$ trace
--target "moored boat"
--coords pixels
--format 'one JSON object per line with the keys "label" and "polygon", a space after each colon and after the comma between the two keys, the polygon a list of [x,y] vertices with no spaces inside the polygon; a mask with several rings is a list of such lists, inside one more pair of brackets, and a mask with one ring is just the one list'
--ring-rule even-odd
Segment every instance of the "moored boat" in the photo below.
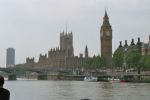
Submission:
{"label": "moored boat", "polygon": [[97,77],[93,76],[85,76],[84,79],[84,81],[93,82],[95,82],[99,79]]}
{"label": "moored boat", "polygon": [[107,79],[109,80],[107,81],[114,82],[120,82],[120,80],[121,79],[112,77]]}

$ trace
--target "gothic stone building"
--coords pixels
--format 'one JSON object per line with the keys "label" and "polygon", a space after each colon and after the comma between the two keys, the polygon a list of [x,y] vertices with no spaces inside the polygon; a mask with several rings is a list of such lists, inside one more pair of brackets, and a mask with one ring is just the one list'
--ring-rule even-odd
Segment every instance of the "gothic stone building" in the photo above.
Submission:
{"label": "gothic stone building", "polygon": [[101,46],[101,56],[103,56],[106,60],[106,66],[107,68],[111,68],[112,66],[112,30],[111,25],[110,25],[108,16],[106,11],[105,10],[105,15],[103,19],[103,23],[100,30],[100,34]]}
{"label": "gothic stone building", "polygon": [[[60,32],[60,49],[59,47],[51,49],[52,50],[48,51],[48,54],[42,55],[40,53],[39,61],[37,62],[34,61],[34,58],[29,58],[29,56],[26,60],[26,66],[39,67],[47,67],[57,69],[61,69],[61,68],[65,69],[76,68],[88,67],[86,63],[87,59],[94,59],[92,58],[94,57],[90,58],[88,55],[88,49],[86,45],[85,52],[85,56],[82,55],[84,54],[80,54],[80,56],[74,56],[73,40],[73,36],[72,32],[70,33],[65,32],[67,33],[62,32],[61,34]],[[109,19],[107,15],[107,13],[105,10],[105,15],[103,19],[103,23],[100,30],[101,49],[101,56],[103,56],[106,60],[106,67],[111,68],[112,64],[112,29],[110,24],[109,23]]]}
{"label": "gothic stone building", "polygon": [[142,55],[150,55],[150,35],[149,38],[149,42],[147,43],[141,42],[139,37],[137,43],[134,43],[134,39],[133,38],[131,42],[129,46],[126,39],[125,42],[124,46],[123,46],[121,41],[120,40],[120,45],[118,47],[115,52],[116,53],[119,51],[123,51],[124,53],[126,47],[126,50],[131,50],[129,49],[137,48],[138,50],[141,54]]}
{"label": "gothic stone building", "polygon": [[48,55],[46,54],[44,55],[40,54],[39,61],[37,62],[34,61],[34,58],[29,58],[29,56],[26,60],[26,64],[24,65],[29,66],[43,68],[61,69],[67,69],[78,68],[85,67],[85,61],[87,58],[90,59],[92,58],[88,57],[88,49],[86,45],[85,51],[85,55],[83,58],[83,54],[80,54],[80,57],[76,56],[74,56],[73,39],[73,35],[71,31],[71,33],[67,33],[66,31],[66,33],[62,32],[61,34],[60,32],[60,49],[59,47],[51,49],[52,50],[48,51]]}

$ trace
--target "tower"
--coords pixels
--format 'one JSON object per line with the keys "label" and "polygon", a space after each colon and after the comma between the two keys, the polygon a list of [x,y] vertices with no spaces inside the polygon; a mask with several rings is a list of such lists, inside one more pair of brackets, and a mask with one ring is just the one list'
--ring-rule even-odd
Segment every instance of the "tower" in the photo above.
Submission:
{"label": "tower", "polygon": [[65,50],[67,58],[68,57],[73,57],[74,55],[73,42],[73,37],[72,32],[70,33],[66,33],[68,32],[64,33],[64,32],[60,34],[60,50]]}
{"label": "tower", "polygon": [[86,44],[85,51],[85,58],[88,58],[88,49]]}
{"label": "tower", "polygon": [[107,67],[111,68],[112,66],[112,30],[111,26],[109,22],[109,18],[106,11],[105,10],[105,14],[103,18],[103,23],[100,30],[100,34],[101,46],[101,56],[103,56],[106,60],[106,67]]}
{"label": "tower", "polygon": [[15,64],[15,49],[13,48],[8,48],[7,51],[6,63],[6,67],[13,67]]}

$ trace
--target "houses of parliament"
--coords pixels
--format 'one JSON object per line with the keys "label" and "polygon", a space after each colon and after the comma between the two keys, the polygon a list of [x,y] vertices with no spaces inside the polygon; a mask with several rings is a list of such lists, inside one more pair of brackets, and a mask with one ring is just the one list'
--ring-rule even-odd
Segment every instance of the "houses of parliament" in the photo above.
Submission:
{"label": "houses of parliament", "polygon": [[[85,48],[84,54],[80,54],[80,56],[76,56],[74,55],[73,38],[73,33],[71,32],[66,32],[68,31],[60,33],[60,43],[59,47],[53,48],[48,51],[48,52],[49,53],[44,55],[40,54],[39,61],[37,62],[35,62],[34,57],[32,58],[27,57],[26,59],[26,63],[23,65],[27,66],[40,68],[40,67],[44,68],[61,69],[61,68],[65,69],[80,68],[84,68],[88,67],[86,63],[87,59],[93,59],[93,57],[89,57],[88,51],[88,47],[86,45]],[[111,25],[109,23],[109,19],[106,11],[105,10],[105,14],[103,18],[103,23],[100,29],[100,36],[101,56],[104,56],[106,59],[106,67],[111,67],[112,65],[112,32]]]}

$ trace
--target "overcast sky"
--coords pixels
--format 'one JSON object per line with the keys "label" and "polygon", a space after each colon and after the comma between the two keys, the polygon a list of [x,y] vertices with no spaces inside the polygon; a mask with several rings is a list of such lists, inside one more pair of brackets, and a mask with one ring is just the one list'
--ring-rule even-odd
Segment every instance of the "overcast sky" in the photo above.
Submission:
{"label": "overcast sky", "polygon": [[134,38],[136,43],[139,36],[142,42],[148,42],[148,37],[150,34],[150,0],[0,0],[0,66],[5,66],[6,60],[6,50],[9,46],[15,48],[16,52],[16,63],[24,63],[27,57],[35,57],[37,62],[40,53],[44,54],[48,52],[52,48],[59,46],[59,36],[62,31],[66,29],[66,23],[68,27],[68,31],[73,31],[73,42],[75,55],[79,55],[79,53],[84,53],[85,45],[87,45],[89,49],[90,56],[96,55],[100,53],[100,35],[99,31],[102,24],[104,13],[106,8],[108,13],[109,19],[112,26],[113,32],[113,52],[118,46],[120,41],[128,40],[129,45],[132,38]]}

